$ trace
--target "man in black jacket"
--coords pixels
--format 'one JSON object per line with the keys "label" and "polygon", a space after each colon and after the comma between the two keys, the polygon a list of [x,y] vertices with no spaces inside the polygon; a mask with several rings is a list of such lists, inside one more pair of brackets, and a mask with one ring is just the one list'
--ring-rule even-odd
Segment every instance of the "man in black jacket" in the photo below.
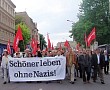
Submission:
{"label": "man in black jacket", "polygon": [[109,54],[108,56],[106,49],[104,52],[104,57],[105,63],[104,68],[104,72],[106,75],[110,73],[108,73],[109,69]]}
{"label": "man in black jacket", "polygon": [[99,74],[100,80],[102,84],[106,84],[104,82],[103,72],[104,64],[104,54],[103,56],[100,52],[100,49],[98,49],[100,48],[96,49],[96,53],[92,55],[92,65],[94,72],[93,81],[96,82],[97,76],[97,74]]}
{"label": "man in black jacket", "polygon": [[[89,52],[87,51],[83,51],[83,55],[80,55],[79,57],[79,61],[81,61],[81,66],[82,72],[83,76],[82,74],[83,78],[83,82],[85,83],[88,82],[89,84],[90,79],[91,65],[91,60],[89,54]],[[87,76],[87,77],[86,78],[86,76]]]}

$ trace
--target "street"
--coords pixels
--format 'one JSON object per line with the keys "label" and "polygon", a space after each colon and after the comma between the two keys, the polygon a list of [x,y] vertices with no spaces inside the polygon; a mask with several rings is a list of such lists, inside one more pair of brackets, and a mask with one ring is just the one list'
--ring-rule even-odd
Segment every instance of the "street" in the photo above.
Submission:
{"label": "street", "polygon": [[109,90],[110,82],[110,75],[106,75],[104,76],[105,78],[105,83],[107,83],[102,85],[99,80],[99,78],[96,83],[93,83],[91,79],[91,83],[84,84],[82,81],[82,79],[78,78],[77,77],[77,81],[74,83],[76,84],[70,84],[68,80],[64,80],[62,84],[58,83],[55,81],[51,83],[46,84],[45,82],[41,83],[31,82],[33,83],[25,83],[27,82],[23,83],[16,83],[12,82],[5,84],[3,84],[3,81],[1,69],[0,70],[0,90]]}

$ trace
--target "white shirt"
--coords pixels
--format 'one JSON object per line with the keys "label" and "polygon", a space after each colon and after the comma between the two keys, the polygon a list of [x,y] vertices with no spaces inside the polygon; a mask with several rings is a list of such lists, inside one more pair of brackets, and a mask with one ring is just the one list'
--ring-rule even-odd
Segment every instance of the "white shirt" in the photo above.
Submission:
{"label": "white shirt", "polygon": [[106,54],[105,57],[105,61],[108,61],[107,56]]}
{"label": "white shirt", "polygon": [[3,55],[2,60],[1,64],[2,62],[1,67],[4,68],[8,68],[8,61],[9,61],[8,57],[4,56]]}
{"label": "white shirt", "polygon": [[[22,52],[18,52],[20,53],[20,58],[24,57],[23,56]],[[14,57],[16,57],[16,53],[14,53]]]}
{"label": "white shirt", "polygon": [[97,54],[98,64],[100,64],[100,54]]}

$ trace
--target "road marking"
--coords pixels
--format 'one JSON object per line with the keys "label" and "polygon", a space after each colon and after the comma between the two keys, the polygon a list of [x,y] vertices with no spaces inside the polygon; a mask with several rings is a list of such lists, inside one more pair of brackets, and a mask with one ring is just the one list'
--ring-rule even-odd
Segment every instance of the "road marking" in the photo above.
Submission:
{"label": "road marking", "polygon": [[39,90],[43,90],[41,87]]}

